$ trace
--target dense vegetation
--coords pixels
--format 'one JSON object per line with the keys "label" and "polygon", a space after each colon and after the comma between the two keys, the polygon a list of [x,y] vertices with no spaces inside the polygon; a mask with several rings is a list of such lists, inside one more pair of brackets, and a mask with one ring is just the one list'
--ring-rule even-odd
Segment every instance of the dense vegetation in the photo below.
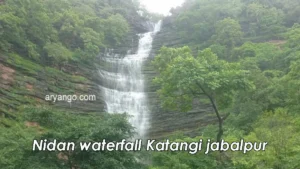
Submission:
{"label": "dense vegetation", "polygon": [[178,48],[161,48],[153,63],[159,74],[153,81],[160,86],[158,93],[165,108],[186,111],[191,110],[196,101],[200,102],[206,100],[211,104],[218,121],[218,125],[207,126],[199,131],[199,137],[193,138],[177,136],[182,141],[187,141],[212,138],[218,141],[222,138],[229,142],[238,141],[243,138],[250,141],[267,141],[269,145],[265,151],[259,152],[254,151],[246,154],[235,152],[216,152],[205,155],[201,153],[190,155],[186,153],[154,153],[153,168],[158,169],[180,168],[184,169],[207,168],[258,169],[262,168],[285,169],[295,169],[300,167],[300,147],[299,140],[300,132],[299,99],[300,71],[299,67],[300,59],[299,50],[300,44],[299,10],[300,2],[296,0],[276,1],[253,0],[229,1],[215,0],[211,1],[201,0],[188,0],[182,7],[174,10],[171,18],[174,32],[177,32],[184,43],[178,44]]}
{"label": "dense vegetation", "polygon": [[[45,103],[44,98],[46,93],[67,94],[87,94],[93,84],[88,67],[94,68],[95,57],[106,48],[112,48],[121,44],[131,32],[137,32],[134,24],[147,19],[138,15],[139,5],[137,1],[125,0],[26,0],[6,0],[0,2],[0,134],[0,169],[28,168],[26,169],[59,168],[113,168],[117,169],[124,168],[143,168],[142,164],[137,160],[138,153],[130,153],[122,151],[116,152],[86,152],[82,151],[67,152],[32,152],[33,139],[41,140],[42,139],[62,141],[71,141],[77,143],[83,141],[99,141],[103,139],[114,141],[131,138],[135,134],[133,128],[128,122],[126,115],[110,115],[102,113],[103,109],[98,109],[96,113],[81,112],[77,110],[68,111],[64,108],[58,107],[54,108],[53,104]],[[90,106],[85,102],[81,107]],[[150,14],[144,17],[150,18]],[[29,107],[23,105],[34,105]]]}
{"label": "dense vegetation", "polygon": [[99,54],[100,49],[107,47],[112,47],[113,45],[120,44],[130,29],[128,21],[131,14],[137,7],[132,1],[104,1],[90,0],[86,1],[76,0],[48,0],[44,1],[34,0],[23,1],[13,0],[6,0],[0,7],[0,40],[0,50],[6,52],[15,52],[24,57],[30,58],[45,64],[61,64],[70,60],[77,61],[87,61],[92,59]]}
{"label": "dense vegetation", "polygon": [[[74,92],[78,89],[68,80],[85,85],[91,81],[81,76],[77,76],[58,70],[67,64],[85,62],[90,65],[102,49],[113,47],[122,43],[134,25],[133,17],[138,9],[138,1],[128,0],[0,0],[0,56],[6,55],[7,66],[12,66],[25,74],[18,74],[15,80],[23,82],[8,89],[0,88],[0,96],[6,95],[9,99],[0,98],[0,112],[4,112],[6,118],[0,118],[0,168],[9,169],[77,168],[84,169],[100,168],[119,169],[127,168],[132,169],[150,168],[155,169],[268,169],[300,169],[300,117],[299,113],[300,87],[300,0],[186,0],[182,7],[173,10],[169,25],[172,25],[171,33],[179,39],[181,43],[177,44],[178,48],[162,47],[153,61],[153,65],[158,74],[154,81],[159,87],[158,94],[164,108],[186,112],[192,109],[196,102],[206,102],[212,105],[212,112],[218,123],[199,129],[198,136],[191,138],[181,133],[172,136],[172,140],[178,142],[187,142],[211,139],[217,141],[224,139],[230,143],[242,139],[254,142],[268,141],[267,151],[242,153],[243,152],[215,152],[205,155],[201,152],[194,155],[183,152],[152,152],[152,163],[146,166],[141,159],[142,154],[117,151],[111,152],[32,152],[32,139],[42,139],[79,142],[84,141],[98,141],[104,139],[115,141],[131,138],[134,132],[125,115],[113,115],[90,113],[81,114],[43,105],[34,98],[22,95],[34,95],[34,91],[29,91],[24,87],[26,83],[43,86],[39,81],[44,81],[50,85],[45,87],[54,92]],[[144,11],[147,18],[157,20],[160,16],[154,16]],[[24,104],[32,104],[37,106],[23,107]],[[10,116],[11,111],[16,111]]]}
{"label": "dense vegetation", "polygon": [[77,145],[81,142],[96,142],[104,139],[108,141],[119,141],[123,139],[128,139],[132,137],[134,133],[131,125],[129,124],[125,115],[102,115],[96,114],[80,115],[76,115],[69,112],[64,112],[46,107],[34,108],[36,107],[23,107],[21,110],[20,121],[26,121],[26,123],[15,125],[9,128],[0,128],[1,132],[0,143],[1,147],[0,152],[0,164],[1,168],[13,169],[14,168],[30,169],[34,168],[45,169],[54,168],[52,169],[65,168],[96,168],[113,168],[117,169],[122,168],[134,168],[138,169],[142,168],[142,165],[138,163],[136,157],[137,153],[134,154],[123,151],[118,151],[114,152],[104,151],[100,153],[91,151],[82,151],[78,148],[75,148],[75,151],[56,151],[52,152],[46,151],[32,151],[32,145],[33,139],[53,141],[55,139],[60,142],[73,142]]}

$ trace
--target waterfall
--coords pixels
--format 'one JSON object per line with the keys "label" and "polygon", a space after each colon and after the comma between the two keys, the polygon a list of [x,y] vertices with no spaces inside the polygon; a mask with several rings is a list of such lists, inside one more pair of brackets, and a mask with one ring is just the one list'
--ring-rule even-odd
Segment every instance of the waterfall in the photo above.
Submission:
{"label": "waterfall", "polygon": [[153,38],[156,33],[160,31],[161,21],[155,24],[153,31],[142,34],[139,34],[139,38],[138,51],[134,54],[128,54],[123,58],[110,52],[106,56],[102,58],[105,63],[110,65],[110,69],[106,70],[103,69],[99,70],[99,74],[103,83],[101,86],[99,86],[103,94],[103,99],[106,104],[106,108],[108,113],[128,113],[130,116],[129,122],[136,128],[139,137],[143,137],[147,134],[147,130],[149,126],[149,113],[150,113],[147,102],[147,96],[144,90],[144,78],[142,72],[142,67],[144,62],[149,55],[152,48],[152,44]]}

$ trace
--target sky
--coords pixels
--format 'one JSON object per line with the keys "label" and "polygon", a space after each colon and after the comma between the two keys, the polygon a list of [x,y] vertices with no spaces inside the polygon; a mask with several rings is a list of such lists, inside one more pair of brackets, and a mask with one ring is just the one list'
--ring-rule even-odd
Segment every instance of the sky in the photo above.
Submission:
{"label": "sky", "polygon": [[167,15],[169,14],[169,10],[173,7],[179,6],[185,1],[183,0],[140,0],[141,4],[142,4],[151,12],[159,13],[162,14]]}

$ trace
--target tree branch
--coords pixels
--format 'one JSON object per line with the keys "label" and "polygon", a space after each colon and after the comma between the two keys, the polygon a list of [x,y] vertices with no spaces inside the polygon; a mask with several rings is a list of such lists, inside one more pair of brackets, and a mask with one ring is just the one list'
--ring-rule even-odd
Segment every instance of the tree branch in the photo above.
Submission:
{"label": "tree branch", "polygon": [[189,86],[189,90],[190,90],[192,95],[196,96],[196,94],[199,95],[207,95],[204,93],[200,93],[193,91]]}
{"label": "tree branch", "polygon": [[209,99],[212,105],[218,119],[219,126],[219,130],[217,136],[217,141],[220,142],[221,142],[221,138],[223,134],[223,121],[222,117],[221,117],[217,107],[216,103],[214,99],[204,88],[199,82],[196,82],[197,85],[202,91]]}

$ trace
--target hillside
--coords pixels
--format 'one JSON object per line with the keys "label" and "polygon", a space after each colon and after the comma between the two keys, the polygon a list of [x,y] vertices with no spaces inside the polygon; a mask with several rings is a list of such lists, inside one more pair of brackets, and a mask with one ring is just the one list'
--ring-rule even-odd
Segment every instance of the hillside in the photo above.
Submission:
{"label": "hillside", "polygon": [[[171,9],[171,15],[165,17],[148,12],[135,0],[0,0],[0,148],[0,169],[51,169],[66,168],[79,169],[110,168],[137,169],[194,169],[198,168],[235,169],[259,169],[263,168],[296,169],[300,167],[299,145],[300,127],[299,105],[300,95],[300,2],[296,0],[187,0],[179,7]],[[207,155],[202,152],[190,153],[193,147],[181,150],[159,152],[155,151],[94,151],[90,149],[86,151],[75,150],[55,151],[32,151],[33,140],[71,142],[77,143],[106,141],[113,143],[137,139],[142,130],[144,139],[168,140],[173,143],[195,143],[203,140],[203,149],[211,150]],[[244,152],[240,150],[232,151],[214,150],[205,143],[214,142],[217,147],[221,145],[222,140],[231,143],[238,143],[242,140],[249,144],[268,142],[266,150],[252,146],[255,150]],[[85,100],[71,99],[86,96]],[[66,97],[60,101],[58,95]]]}
{"label": "hillside", "polygon": [[[264,152],[253,152],[244,154],[230,151],[209,153],[209,155],[199,154],[192,156],[183,153],[153,153],[153,168],[252,168],[299,168],[299,145],[293,138],[298,138],[299,132],[299,107],[297,101],[299,97],[299,27],[299,2],[295,0],[278,1],[250,0],[236,0],[230,1],[214,0],[210,1],[202,0],[186,0],[182,6],[171,10],[172,15],[164,18],[162,28],[154,40],[152,61],[147,65],[155,70],[150,79],[155,78],[155,87],[151,90],[158,92],[159,101],[166,113],[158,114],[155,122],[162,121],[166,123],[173,123],[171,130],[182,129],[187,136],[174,132],[173,141],[188,142],[208,139],[237,141],[241,139],[256,141],[268,141],[268,149]],[[192,112],[202,116],[206,120],[199,120],[199,116],[192,116]],[[174,111],[179,112],[188,112],[173,116]],[[184,126],[190,126],[189,130],[184,130]],[[211,108],[201,113],[206,107]],[[166,163],[160,159],[168,159]]]}

